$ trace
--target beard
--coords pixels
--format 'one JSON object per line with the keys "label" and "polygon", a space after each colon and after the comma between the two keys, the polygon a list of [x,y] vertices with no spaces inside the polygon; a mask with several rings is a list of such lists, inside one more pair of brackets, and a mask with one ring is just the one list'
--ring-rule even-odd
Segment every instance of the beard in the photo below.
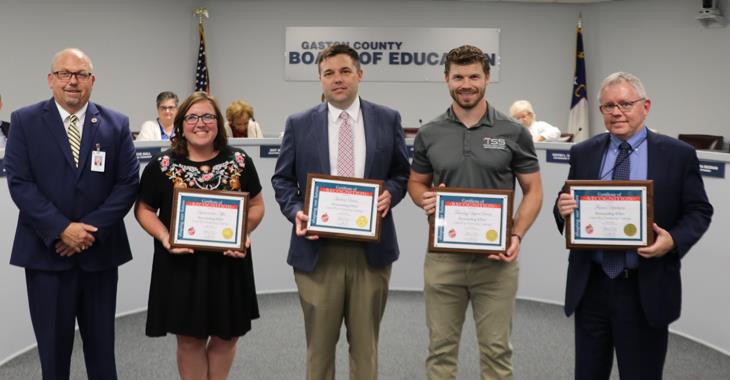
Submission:
{"label": "beard", "polygon": [[[471,89],[450,90],[450,94],[455,103],[460,107],[466,110],[472,109],[473,108],[480,104],[480,102],[484,99],[485,93],[485,88],[475,88]],[[468,94],[473,95],[471,101],[465,101],[461,100],[459,96],[461,94]]]}

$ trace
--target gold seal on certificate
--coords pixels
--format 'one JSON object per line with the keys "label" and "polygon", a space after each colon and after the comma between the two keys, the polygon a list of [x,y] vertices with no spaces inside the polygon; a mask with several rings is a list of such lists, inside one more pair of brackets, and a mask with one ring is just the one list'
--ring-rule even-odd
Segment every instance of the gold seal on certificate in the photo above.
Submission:
{"label": "gold seal on certificate", "polygon": [[577,208],[566,221],[565,234],[567,248],[576,249],[619,249],[624,250],[647,246],[653,243],[654,235],[652,227],[653,221],[653,181],[649,180],[637,181],[602,181],[568,180],[566,184],[567,191],[576,200]]}
{"label": "gold seal on certificate", "polygon": [[459,253],[498,254],[504,252],[508,249],[511,240],[512,208],[513,191],[508,190],[475,189],[453,188],[444,187],[433,189],[436,193],[436,208],[434,214],[430,219],[429,234],[429,250],[435,252]]}
{"label": "gold seal on certificate", "polygon": [[380,180],[374,180],[314,174],[308,175],[305,197],[305,213],[310,217],[306,227],[310,235],[343,239],[365,241],[380,241],[381,218],[377,211],[377,200],[382,192],[384,182]]}
{"label": "gold seal on certificate", "polygon": [[245,251],[246,226],[248,199],[248,193],[197,189],[175,188],[173,195],[173,205],[170,226],[170,242],[172,247],[182,247],[213,251],[237,250]]}

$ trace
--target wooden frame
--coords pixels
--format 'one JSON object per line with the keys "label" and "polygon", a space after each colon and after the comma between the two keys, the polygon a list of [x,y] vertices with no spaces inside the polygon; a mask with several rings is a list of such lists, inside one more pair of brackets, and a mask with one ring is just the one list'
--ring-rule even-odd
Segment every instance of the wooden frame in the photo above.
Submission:
{"label": "wooden frame", "polygon": [[[306,225],[307,235],[368,242],[376,242],[380,241],[382,218],[377,210],[377,201],[384,189],[384,181],[380,180],[354,178],[311,173],[307,177],[305,193],[305,204],[304,213],[310,217]],[[353,216],[349,211],[335,208],[333,212],[331,207],[322,214],[319,213],[320,207],[320,184],[334,185],[338,190],[332,192],[343,191],[343,195],[350,191],[355,196],[370,196],[370,210],[366,213],[362,210],[353,211],[358,215],[354,218],[355,227],[333,223],[329,226],[329,213],[335,212],[332,216],[333,222],[338,218],[352,222]],[[347,202],[349,199],[341,198],[340,202]],[[349,201],[353,201],[357,198],[350,197]],[[323,186],[322,188],[332,189],[332,187]]]}
{"label": "wooden frame", "polygon": [[[655,238],[653,228],[653,180],[622,181],[568,180],[565,187],[568,193],[573,195],[576,188],[596,188],[589,191],[606,193],[598,196],[604,196],[608,197],[607,201],[615,201],[611,198],[629,196],[634,197],[638,194],[643,194],[640,207],[641,218],[639,227],[630,222],[623,227],[623,233],[628,237],[640,231],[640,240],[636,243],[619,244],[623,241],[629,241],[638,239],[605,237],[607,238],[580,237],[584,242],[576,242],[574,236],[575,219],[580,217],[579,209],[574,212],[566,219],[565,232],[566,248],[571,249],[593,249],[616,250],[629,250],[647,246],[653,244]],[[593,228],[590,223],[585,226],[577,226],[583,229],[589,234],[593,233]],[[609,244],[610,240],[615,240],[617,244]],[[581,203],[578,199],[578,209]],[[624,192],[623,196],[618,192]]]}
{"label": "wooden frame", "polygon": [[[512,190],[490,189],[436,187],[432,190],[437,193],[435,213],[429,219],[429,238],[428,249],[433,252],[495,255],[506,252],[511,244],[513,203],[514,192]],[[446,232],[444,224],[439,215],[441,210],[440,203],[441,197],[448,196],[459,197],[459,193],[476,201],[480,197],[489,203],[473,203],[482,205],[489,204],[499,204],[501,210],[499,225],[502,233],[493,229],[487,230],[484,235],[487,242],[493,237],[500,243],[486,243],[482,244],[470,242],[455,243],[441,242],[436,241],[439,234],[448,233],[452,238],[456,237],[456,232],[452,229]],[[469,248],[471,244],[475,248]]]}

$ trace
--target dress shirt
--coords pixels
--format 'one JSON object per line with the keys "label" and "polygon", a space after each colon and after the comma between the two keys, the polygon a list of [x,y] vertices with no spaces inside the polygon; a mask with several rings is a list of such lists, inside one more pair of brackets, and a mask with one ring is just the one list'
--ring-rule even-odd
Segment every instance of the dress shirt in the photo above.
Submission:
{"label": "dress shirt", "polygon": [[[81,141],[83,134],[83,127],[85,119],[85,115],[88,105],[88,101],[79,111],[74,114],[78,117],[77,129],[78,127],[79,137]],[[64,109],[57,101],[56,105],[59,111],[59,113],[63,122],[66,133],[68,133],[68,129],[70,125],[70,113]]]}
{"label": "dress shirt", "polygon": [[[643,180],[647,179],[648,157],[648,144],[646,144],[647,134],[647,129],[644,127],[633,136],[626,141],[632,146],[632,151],[629,156],[630,162],[630,180]],[[608,148],[604,156],[600,171],[600,179],[607,180],[612,178],[619,150],[619,146],[622,142],[622,140],[611,134]],[[639,266],[639,262],[638,255],[633,251],[626,251],[626,267],[633,270]],[[599,263],[603,261],[604,250],[597,250],[593,260]],[[652,229],[652,226],[647,227]]]}

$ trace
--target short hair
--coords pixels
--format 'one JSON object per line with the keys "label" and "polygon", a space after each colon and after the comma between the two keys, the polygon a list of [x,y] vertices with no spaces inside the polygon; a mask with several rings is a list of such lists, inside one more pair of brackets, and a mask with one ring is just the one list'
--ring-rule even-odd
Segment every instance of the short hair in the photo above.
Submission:
{"label": "short hair", "polygon": [[517,113],[524,111],[525,111],[533,115],[535,115],[535,113],[532,106],[530,102],[526,100],[519,100],[514,102],[511,106],[509,110],[511,116],[513,116]]}
{"label": "short hair", "polygon": [[235,100],[230,104],[226,110],[226,118],[230,124],[235,118],[241,117],[244,113],[248,114],[251,119],[255,118],[254,117],[254,111],[252,106],[248,103],[242,100]]}
{"label": "short hair", "polygon": [[598,102],[600,105],[600,100],[603,90],[607,87],[625,82],[632,86],[635,90],[638,96],[645,99],[648,98],[647,93],[643,84],[640,79],[636,76],[630,73],[624,72],[615,72],[606,77],[602,82],[597,96]]}
{"label": "short hair", "polygon": [[184,119],[188,110],[195,104],[206,101],[210,103],[214,109],[217,119],[216,124],[218,133],[213,143],[215,149],[219,151],[227,146],[228,142],[224,126],[223,116],[214,97],[204,92],[200,91],[192,94],[180,104],[178,112],[175,117],[174,122],[175,133],[172,139],[171,145],[174,153],[181,156],[188,156],[187,142],[183,134],[183,127]]}
{"label": "short hair", "polygon": [[163,91],[158,94],[156,98],[156,105],[158,109],[162,103],[163,102],[167,100],[174,100],[176,105],[179,103],[179,99],[177,95],[173,92],[169,91]]}
{"label": "short hair", "polygon": [[445,63],[445,74],[448,75],[450,71],[451,64],[462,65],[469,65],[475,63],[480,63],[486,76],[490,73],[490,66],[483,51],[477,47],[470,45],[463,45],[453,49],[448,52]]}
{"label": "short hair", "polygon": [[359,55],[356,50],[345,44],[335,44],[331,45],[325,49],[318,55],[317,60],[318,72],[321,73],[321,64],[325,59],[333,57],[337,55],[344,54],[349,56],[352,60],[358,70],[361,70]]}

